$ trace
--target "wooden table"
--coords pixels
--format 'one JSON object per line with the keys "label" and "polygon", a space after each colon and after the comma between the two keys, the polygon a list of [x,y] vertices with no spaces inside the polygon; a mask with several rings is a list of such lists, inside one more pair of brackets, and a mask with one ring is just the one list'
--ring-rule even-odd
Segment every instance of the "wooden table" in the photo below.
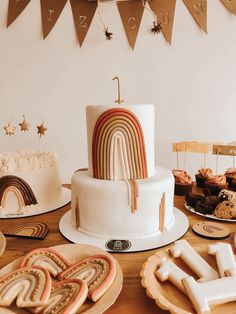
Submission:
{"label": "wooden table", "polygon": [[[105,314],[138,314],[167,313],[156,306],[154,301],[147,296],[144,288],[142,288],[140,281],[140,274],[141,267],[148,257],[149,257],[159,250],[151,250],[146,252],[136,253],[131,253],[113,254],[120,264],[124,275],[124,282],[123,289],[119,297],[115,303]],[[17,219],[0,219],[0,230],[4,230],[4,228],[18,224],[34,221],[37,222],[43,222],[47,224],[49,228],[49,233],[43,241],[7,237],[7,246],[5,254],[0,260],[0,268],[17,258],[22,256],[26,253],[33,249],[43,247],[47,247],[56,245],[70,243],[61,234],[58,227],[61,216],[70,209],[70,205],[60,209],[43,215]],[[191,231],[191,227],[195,222],[202,221],[203,218],[185,210],[183,205],[184,201],[184,197],[175,197],[175,206],[183,211],[188,216],[190,223],[190,228],[183,238],[187,240],[193,245],[198,245],[212,243],[214,241],[204,239],[197,236]],[[236,230],[236,223],[225,223],[231,232],[230,237],[223,241],[233,244],[233,235]]]}

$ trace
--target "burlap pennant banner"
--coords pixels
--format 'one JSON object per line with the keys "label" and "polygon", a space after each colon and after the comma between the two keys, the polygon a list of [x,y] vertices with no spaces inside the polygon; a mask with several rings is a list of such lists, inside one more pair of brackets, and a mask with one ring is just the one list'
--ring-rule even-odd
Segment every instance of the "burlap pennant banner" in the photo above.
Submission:
{"label": "burlap pennant banner", "polygon": [[220,0],[227,9],[232,13],[236,15],[236,0]]}
{"label": "burlap pennant banner", "polygon": [[172,34],[174,19],[176,3],[176,0],[153,0],[149,2],[149,4],[151,8],[155,13],[157,17],[158,22],[161,24],[163,34],[169,44],[171,44]]}
{"label": "burlap pennant banner", "polygon": [[31,0],[9,0],[8,10],[7,27],[9,27],[22,12],[24,10]]}
{"label": "burlap pennant banner", "polygon": [[43,35],[44,40],[48,35],[56,23],[67,1],[68,0],[41,0],[41,9],[42,19]]}
{"label": "burlap pennant banner", "polygon": [[184,3],[191,14],[197,23],[200,27],[202,29],[207,33],[207,0],[183,0]]}
{"label": "burlap pennant banner", "polygon": [[143,14],[144,8],[141,0],[134,0],[133,1],[117,2],[117,5],[122,21],[128,40],[131,47],[134,49],[136,40],[141,22]]}
{"label": "burlap pennant banner", "polygon": [[80,45],[81,47],[92,22],[95,13],[97,8],[97,2],[90,2],[86,0],[70,0],[72,10],[77,37]]}

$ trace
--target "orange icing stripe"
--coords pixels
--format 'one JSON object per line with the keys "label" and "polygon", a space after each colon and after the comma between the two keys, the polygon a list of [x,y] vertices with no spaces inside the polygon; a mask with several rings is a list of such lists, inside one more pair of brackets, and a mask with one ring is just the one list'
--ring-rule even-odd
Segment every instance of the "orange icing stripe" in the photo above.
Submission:
{"label": "orange icing stripe", "polygon": [[164,231],[165,221],[165,193],[163,193],[161,198],[161,202],[159,206],[159,229],[162,233]]}
{"label": "orange icing stripe", "polygon": [[111,155],[111,143],[114,142],[113,138],[115,133],[119,132],[123,135],[122,140],[123,140],[122,144],[125,144],[127,152],[127,157],[130,175],[130,179],[140,179],[147,178],[147,168],[146,153],[143,133],[142,128],[136,116],[128,110],[123,108],[116,108],[105,111],[98,119],[93,132],[92,149],[93,172],[94,178],[111,180],[112,175],[111,172],[111,166],[110,162],[115,159]]}

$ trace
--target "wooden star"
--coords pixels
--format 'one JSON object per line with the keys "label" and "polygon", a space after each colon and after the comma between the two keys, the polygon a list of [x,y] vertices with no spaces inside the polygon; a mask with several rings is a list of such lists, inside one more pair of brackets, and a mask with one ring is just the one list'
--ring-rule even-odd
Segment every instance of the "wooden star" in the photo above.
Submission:
{"label": "wooden star", "polygon": [[6,135],[13,136],[11,135],[15,135],[14,134],[16,127],[14,127],[11,123],[10,121],[7,126],[4,127],[4,129],[6,133]]}
{"label": "wooden star", "polygon": [[23,119],[22,123],[19,123],[20,128],[21,126],[21,131],[25,132],[28,131],[29,131],[30,123],[26,121],[25,117],[23,114]]}
{"label": "wooden star", "polygon": [[42,122],[41,125],[37,126],[38,130],[38,134],[40,135],[41,138],[44,134],[45,136],[45,132],[47,131],[47,129],[44,125],[44,122]]}

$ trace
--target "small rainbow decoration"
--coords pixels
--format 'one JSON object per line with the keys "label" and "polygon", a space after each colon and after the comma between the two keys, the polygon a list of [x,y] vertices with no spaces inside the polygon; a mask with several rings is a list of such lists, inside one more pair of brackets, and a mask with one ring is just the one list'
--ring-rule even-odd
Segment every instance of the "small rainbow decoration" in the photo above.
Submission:
{"label": "small rainbow decoration", "polygon": [[11,191],[12,192],[14,192],[18,200],[20,209],[24,208],[24,207],[37,204],[37,201],[33,192],[28,183],[23,180],[22,178],[15,176],[11,175],[7,175],[0,178],[0,206],[3,208],[7,208],[6,203],[7,197],[7,193]]}
{"label": "small rainbow decoration", "polygon": [[44,239],[47,234],[49,230],[47,225],[43,223],[39,222],[29,222],[31,223],[27,223],[11,227],[10,227],[3,231],[3,234],[7,236],[19,237],[23,237],[28,238],[28,237],[38,239]]}
{"label": "small rainbow decoration", "polygon": [[123,175],[123,179],[142,179],[147,178],[147,168],[145,144],[142,128],[136,116],[128,110],[123,108],[114,108],[106,111],[98,118],[93,132],[92,147],[93,177],[98,179],[113,180],[117,180],[116,167],[118,160],[116,160],[117,152],[119,152],[120,161],[122,166]]}

